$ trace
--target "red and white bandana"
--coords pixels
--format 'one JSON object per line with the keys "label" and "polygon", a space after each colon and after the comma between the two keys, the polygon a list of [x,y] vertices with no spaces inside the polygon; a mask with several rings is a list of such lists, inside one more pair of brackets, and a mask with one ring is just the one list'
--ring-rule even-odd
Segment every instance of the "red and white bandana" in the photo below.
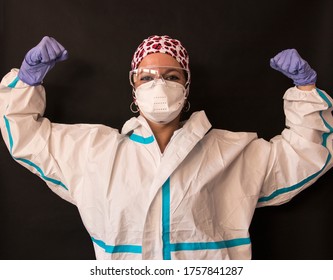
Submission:
{"label": "red and white bandana", "polygon": [[149,37],[142,42],[138,47],[135,52],[132,59],[131,66],[132,70],[137,69],[140,63],[144,57],[150,54],[157,53],[165,53],[170,55],[176,59],[180,63],[181,67],[189,71],[189,58],[188,54],[186,50],[182,45],[180,41],[176,39],[172,39],[172,38],[166,35],[160,36],[155,35]]}

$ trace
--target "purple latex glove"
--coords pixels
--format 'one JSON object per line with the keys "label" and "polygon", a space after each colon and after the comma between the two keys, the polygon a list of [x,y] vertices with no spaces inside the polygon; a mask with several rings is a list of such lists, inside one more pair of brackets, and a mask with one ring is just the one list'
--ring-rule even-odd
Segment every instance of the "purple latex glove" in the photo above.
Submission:
{"label": "purple latex glove", "polygon": [[286,49],[278,54],[270,60],[270,66],[274,69],[279,71],[285,75],[293,80],[295,85],[298,86],[306,85],[315,84],[317,79],[317,75],[316,73],[305,60],[301,58],[296,49]]}
{"label": "purple latex glove", "polygon": [[28,84],[33,86],[41,84],[45,76],[54,66],[56,62],[66,60],[68,57],[68,53],[63,46],[59,43],[53,38],[45,36],[38,45],[31,49],[26,55],[23,61],[18,75],[20,80]]}

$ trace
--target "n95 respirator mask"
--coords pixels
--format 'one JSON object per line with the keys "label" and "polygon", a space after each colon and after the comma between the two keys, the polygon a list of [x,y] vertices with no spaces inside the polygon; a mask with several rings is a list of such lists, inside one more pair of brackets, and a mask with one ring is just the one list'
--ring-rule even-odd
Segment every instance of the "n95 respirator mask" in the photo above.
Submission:
{"label": "n95 respirator mask", "polygon": [[135,102],[138,106],[140,110],[147,119],[155,123],[160,123],[165,124],[170,122],[176,118],[180,113],[184,105],[186,98],[186,91],[185,87],[181,84],[176,82],[170,81],[166,81],[161,79],[157,79],[143,84],[136,88],[134,92]]}

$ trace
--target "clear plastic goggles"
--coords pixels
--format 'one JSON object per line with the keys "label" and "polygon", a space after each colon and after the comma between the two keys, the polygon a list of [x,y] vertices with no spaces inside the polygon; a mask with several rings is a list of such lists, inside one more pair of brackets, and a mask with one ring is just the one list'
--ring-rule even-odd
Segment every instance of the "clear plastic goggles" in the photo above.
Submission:
{"label": "clear plastic goggles", "polygon": [[135,88],[143,84],[157,79],[161,79],[167,81],[171,81],[176,82],[182,84],[185,88],[189,85],[190,81],[190,72],[183,68],[177,67],[161,66],[157,67],[152,65],[151,67],[145,67],[136,69],[129,72],[129,76],[130,84]]}

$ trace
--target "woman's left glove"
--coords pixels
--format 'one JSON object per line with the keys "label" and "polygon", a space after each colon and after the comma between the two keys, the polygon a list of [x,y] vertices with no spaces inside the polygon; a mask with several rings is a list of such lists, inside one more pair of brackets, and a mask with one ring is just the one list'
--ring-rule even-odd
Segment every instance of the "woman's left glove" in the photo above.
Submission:
{"label": "woman's left glove", "polygon": [[317,75],[316,73],[305,60],[301,58],[296,49],[286,49],[278,54],[270,60],[270,66],[274,69],[279,71],[288,77],[291,78],[296,86],[302,86],[306,85],[315,84],[317,79]]}
{"label": "woman's left glove", "polygon": [[45,76],[54,66],[56,62],[66,60],[68,57],[68,53],[63,46],[59,43],[53,38],[45,36],[38,45],[31,49],[26,55],[23,61],[18,75],[20,80],[28,84],[33,86],[41,84]]}

